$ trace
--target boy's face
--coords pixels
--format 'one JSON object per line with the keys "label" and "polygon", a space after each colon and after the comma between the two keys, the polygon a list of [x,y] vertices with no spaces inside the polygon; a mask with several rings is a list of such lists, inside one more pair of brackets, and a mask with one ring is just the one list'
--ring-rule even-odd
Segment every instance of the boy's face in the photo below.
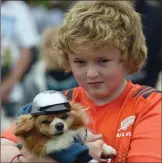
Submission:
{"label": "boy's face", "polygon": [[119,50],[115,49],[105,51],[97,50],[88,50],[83,48],[82,50],[77,50],[80,52],[76,54],[68,54],[68,56],[71,68],[74,75],[80,86],[81,86],[85,89],[89,96],[96,98],[110,96],[112,96],[117,93],[117,91],[122,88],[121,87],[124,83],[124,79],[127,72],[125,68],[123,63],[119,61],[120,59],[121,54]]}

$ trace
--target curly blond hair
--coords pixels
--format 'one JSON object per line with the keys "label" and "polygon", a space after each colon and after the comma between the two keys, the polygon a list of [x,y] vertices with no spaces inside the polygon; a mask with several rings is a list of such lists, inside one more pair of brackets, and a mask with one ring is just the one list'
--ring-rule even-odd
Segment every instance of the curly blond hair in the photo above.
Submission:
{"label": "curly blond hair", "polygon": [[121,52],[121,61],[125,61],[130,74],[136,72],[144,65],[146,59],[147,53],[147,48],[145,42],[145,38],[142,29],[141,19],[139,14],[134,10],[130,2],[126,1],[116,1],[118,0],[110,1],[102,1],[80,1],[75,3],[69,10],[65,17],[64,23],[63,24],[59,31],[58,38],[57,47],[60,53],[59,58],[59,62],[63,69],[71,70],[69,63],[67,53],[73,53],[74,55],[78,47],[84,47],[84,45],[88,45],[89,47],[101,49],[118,48]]}
{"label": "curly blond hair", "polygon": [[58,55],[57,51],[53,49],[53,45],[55,45],[56,44],[58,35],[59,27],[55,28],[57,27],[49,27],[47,28],[43,31],[42,36],[40,47],[40,50],[41,56],[45,63],[46,67],[47,70],[52,69],[56,69],[54,70],[60,69],[60,67],[58,61]]}

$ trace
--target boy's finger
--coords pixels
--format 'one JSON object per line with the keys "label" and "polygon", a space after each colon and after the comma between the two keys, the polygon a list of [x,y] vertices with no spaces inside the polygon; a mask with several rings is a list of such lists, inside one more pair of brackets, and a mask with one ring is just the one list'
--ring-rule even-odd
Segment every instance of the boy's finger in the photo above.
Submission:
{"label": "boy's finger", "polygon": [[89,154],[96,160],[100,160],[101,155],[102,153],[103,141],[101,140],[97,140],[93,142],[87,142],[86,145],[88,146],[89,150]]}
{"label": "boy's finger", "polygon": [[87,136],[86,141],[90,142],[93,141],[97,140],[102,139],[102,134],[94,135],[96,134],[88,133]]}

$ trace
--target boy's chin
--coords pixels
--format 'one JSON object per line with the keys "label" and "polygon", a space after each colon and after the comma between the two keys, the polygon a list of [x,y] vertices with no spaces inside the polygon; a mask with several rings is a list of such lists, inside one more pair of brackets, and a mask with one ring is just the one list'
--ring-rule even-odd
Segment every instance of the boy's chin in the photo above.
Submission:
{"label": "boy's chin", "polygon": [[95,98],[102,98],[108,96],[106,92],[104,91],[106,90],[97,90],[99,91],[95,90],[91,90],[91,92],[90,90],[88,94],[92,97]]}

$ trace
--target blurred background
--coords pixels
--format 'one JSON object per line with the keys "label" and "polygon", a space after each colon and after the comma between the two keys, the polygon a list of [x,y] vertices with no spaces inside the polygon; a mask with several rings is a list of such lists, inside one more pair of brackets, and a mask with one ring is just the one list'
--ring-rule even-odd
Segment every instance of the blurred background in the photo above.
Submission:
{"label": "blurred background", "polygon": [[[77,83],[72,73],[63,72],[59,67],[57,63],[57,54],[54,49],[52,51],[52,46],[55,42],[58,30],[63,21],[64,15],[70,6],[70,5],[76,1],[63,1],[41,0],[36,1],[28,0],[21,1],[1,0],[1,87],[0,85],[1,93],[1,132],[8,128],[15,119],[16,117],[16,113],[19,108],[32,101],[35,96],[40,92],[51,89],[57,90],[59,91],[71,88],[76,87]],[[141,14],[142,18],[143,28],[146,39],[148,50],[148,57],[146,65],[142,70],[132,75],[127,76],[127,79],[132,80],[132,82],[157,88],[157,89],[162,90],[162,19],[162,0],[133,0],[132,4],[136,10]]]}

